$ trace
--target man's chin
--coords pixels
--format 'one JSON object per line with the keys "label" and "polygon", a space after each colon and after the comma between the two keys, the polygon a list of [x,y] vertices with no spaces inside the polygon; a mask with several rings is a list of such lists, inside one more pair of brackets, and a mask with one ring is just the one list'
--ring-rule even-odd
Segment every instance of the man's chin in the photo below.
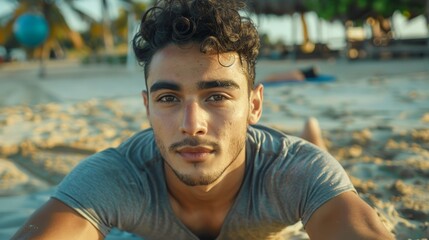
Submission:
{"label": "man's chin", "polygon": [[211,175],[203,174],[183,174],[177,173],[175,170],[175,173],[179,180],[184,184],[188,186],[206,186],[211,184],[215,182],[219,177],[219,176],[216,177]]}

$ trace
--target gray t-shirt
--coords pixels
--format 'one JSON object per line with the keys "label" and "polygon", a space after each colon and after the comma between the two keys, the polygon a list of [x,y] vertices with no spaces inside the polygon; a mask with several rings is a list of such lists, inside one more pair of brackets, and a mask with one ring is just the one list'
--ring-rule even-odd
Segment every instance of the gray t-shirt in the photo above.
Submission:
{"label": "gray t-shirt", "polygon": [[[343,168],[333,157],[309,143],[298,138],[289,136],[269,128],[255,125],[248,128],[246,147],[246,171],[244,180],[236,199],[227,216],[217,239],[265,239],[274,237],[286,227],[300,221],[305,225],[315,210],[328,200],[344,192],[355,190]],[[132,232],[147,239],[198,239],[174,214],[168,198],[168,193],[164,179],[163,160],[156,146],[152,129],[147,129],[135,135],[116,148],[111,148],[95,154],[81,162],[62,182],[53,196],[70,206],[85,217],[105,235],[113,228],[118,228],[124,231]]]}

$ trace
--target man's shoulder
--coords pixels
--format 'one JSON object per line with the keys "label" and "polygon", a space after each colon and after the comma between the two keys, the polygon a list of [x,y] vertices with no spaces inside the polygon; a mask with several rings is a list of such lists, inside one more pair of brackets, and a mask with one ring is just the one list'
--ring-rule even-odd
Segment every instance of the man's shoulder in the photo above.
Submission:
{"label": "man's shoulder", "polygon": [[288,136],[284,133],[271,127],[264,125],[254,124],[256,125],[250,125],[248,128],[247,132],[248,136],[252,137],[256,139],[267,136],[271,136],[277,138],[281,138],[286,137]]}
{"label": "man's shoulder", "polygon": [[[291,162],[299,163],[304,159],[307,161],[313,161],[320,158],[330,158],[329,154],[310,143],[298,137],[290,135],[276,129],[261,125],[254,125],[250,127],[249,126],[247,138],[249,150],[249,156],[257,156],[254,160],[259,160],[263,159],[265,163],[270,159],[280,164],[287,162],[293,163]],[[283,161],[278,161],[278,159],[283,159]]]}
{"label": "man's shoulder", "polygon": [[118,146],[115,150],[119,152],[122,156],[135,164],[140,165],[142,164],[145,165],[149,162],[153,162],[154,160],[158,160],[161,156],[155,142],[155,139],[153,131],[151,128],[149,128],[136,133],[127,139]]}
{"label": "man's shoulder", "polygon": [[152,128],[147,128],[135,133],[127,139],[124,143],[128,143],[136,141],[148,141],[152,140],[154,135],[153,130]]}
{"label": "man's shoulder", "polygon": [[155,146],[154,135],[152,128],[148,128],[138,132],[131,136],[120,144],[117,149],[121,152],[128,151],[131,149],[140,148],[148,148],[152,147],[153,148]]}
{"label": "man's shoulder", "polygon": [[282,148],[289,148],[293,145],[297,143],[301,143],[306,144],[300,138],[293,136],[281,131],[274,128],[262,125],[252,125],[248,127],[247,135],[248,141],[252,144]]}

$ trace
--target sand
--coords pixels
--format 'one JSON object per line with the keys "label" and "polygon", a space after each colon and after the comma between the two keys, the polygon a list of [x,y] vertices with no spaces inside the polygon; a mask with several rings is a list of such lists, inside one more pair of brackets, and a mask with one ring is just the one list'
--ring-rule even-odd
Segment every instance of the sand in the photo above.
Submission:
{"label": "sand", "polygon": [[[257,69],[257,81],[263,80],[268,74],[317,64],[323,73],[336,75],[337,81],[329,83],[295,83],[265,88],[263,117],[260,122],[292,134],[299,134],[305,119],[312,116],[318,118],[330,153],[337,158],[349,174],[362,198],[375,208],[388,228],[399,239],[429,239],[429,59],[403,59],[395,61],[378,61],[348,62],[341,60],[309,61],[259,61]],[[96,65],[82,66],[76,61],[48,62],[48,76],[44,79],[37,79],[38,63],[0,65],[0,239],[8,239],[34,210],[46,201],[55,187],[68,172],[85,157],[104,148],[115,146],[134,133],[149,126],[139,93],[144,87],[142,70],[138,67],[131,69],[116,65]],[[283,234],[289,239],[309,239],[298,223]],[[138,239],[130,234],[114,231],[107,239]]]}

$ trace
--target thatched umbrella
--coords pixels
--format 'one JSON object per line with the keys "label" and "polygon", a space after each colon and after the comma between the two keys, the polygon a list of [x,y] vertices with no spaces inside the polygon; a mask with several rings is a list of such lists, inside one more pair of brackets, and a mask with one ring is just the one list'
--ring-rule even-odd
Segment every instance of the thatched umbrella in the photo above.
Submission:
{"label": "thatched umbrella", "polygon": [[369,22],[374,31],[374,26],[377,26],[382,35],[391,36],[391,29],[390,18],[395,12],[400,11],[406,18],[411,19],[420,15],[425,15],[426,19],[429,20],[429,0],[408,0],[406,1],[400,0],[315,0],[246,0],[250,10],[258,14],[266,14],[283,15],[296,13],[300,13],[304,36],[304,47],[309,42],[307,28],[303,13],[309,11],[315,11],[319,17],[329,21],[338,20],[344,23],[350,20],[356,22],[364,23],[369,19],[372,19]]}
{"label": "thatched umbrella", "polygon": [[279,16],[288,14],[292,14],[298,12],[302,13],[306,11],[306,9],[303,3],[303,1],[295,0],[246,0],[247,5],[249,6],[250,10],[257,14],[268,14],[279,15]]}
{"label": "thatched umbrella", "polygon": [[[322,18],[329,20],[337,19],[342,21],[344,23],[351,21],[359,24],[368,23],[372,30],[372,37],[371,41],[374,46],[387,46],[391,44],[393,39],[391,19],[394,13],[399,12],[404,15],[408,20],[420,15],[425,15],[427,21],[429,18],[429,0],[408,0],[406,1],[400,0],[327,0],[304,0],[308,9],[316,12]],[[427,45],[429,44],[429,40],[427,40]],[[355,50],[354,56],[357,52]],[[355,44],[360,45],[360,43]]]}
{"label": "thatched umbrella", "polygon": [[[307,23],[303,14],[309,10],[305,5],[305,1],[299,0],[245,0],[250,10],[258,15],[275,15],[280,16],[287,15],[291,15],[295,13],[300,13],[300,19],[303,30],[303,42],[300,47],[302,52],[307,53],[313,52],[315,48],[315,44],[310,41],[308,31]],[[292,28],[292,35],[295,35],[296,28]]]}
{"label": "thatched umbrella", "polygon": [[354,0],[305,0],[304,3],[308,10],[315,11],[321,17],[328,20],[338,19],[344,22],[349,20],[356,21],[360,20],[365,21],[368,17],[376,18],[380,17],[387,18],[391,17],[398,10],[409,18],[415,17],[419,15],[425,14],[429,0],[409,0],[405,1],[401,0],[362,0],[358,1]]}

